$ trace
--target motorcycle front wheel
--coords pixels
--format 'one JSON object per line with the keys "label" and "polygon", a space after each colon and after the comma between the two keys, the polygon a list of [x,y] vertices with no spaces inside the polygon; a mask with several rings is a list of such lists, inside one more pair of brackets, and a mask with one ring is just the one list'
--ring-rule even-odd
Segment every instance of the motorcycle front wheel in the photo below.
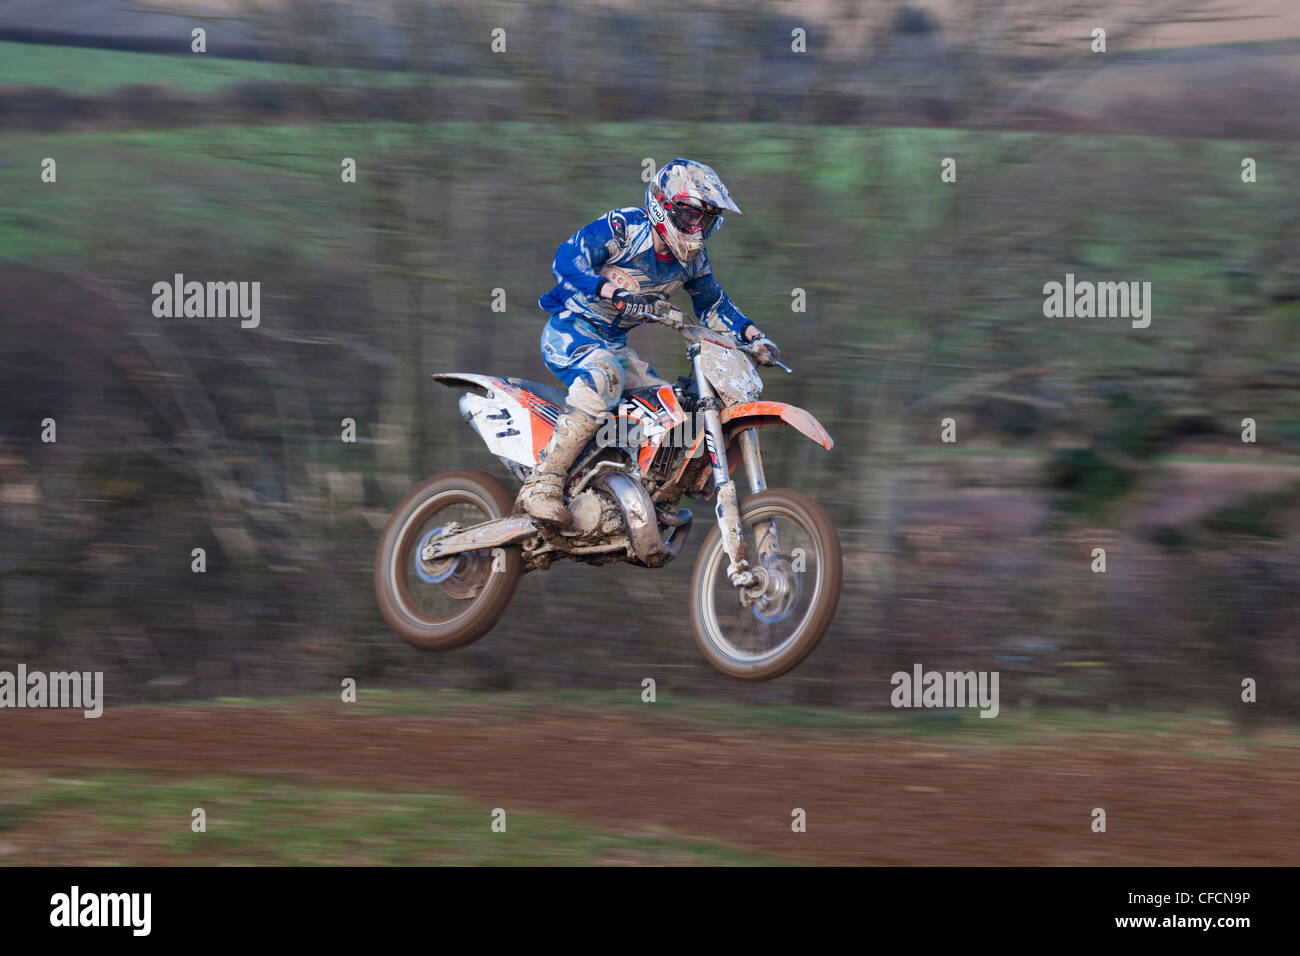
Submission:
{"label": "motorcycle front wheel", "polygon": [[518,547],[487,549],[459,554],[432,562],[421,561],[421,549],[454,522],[463,528],[511,514],[514,504],[511,494],[492,476],[477,470],[460,470],[434,476],[412,490],[393,513],[382,534],[375,560],[374,581],[378,605],[389,626],[408,643],[423,650],[446,650],[466,645],[489,631],[506,611],[522,574],[522,557]]}
{"label": "motorcycle front wheel", "polygon": [[787,489],[769,489],[746,498],[740,505],[741,523],[746,537],[751,567],[763,572],[764,587],[761,595],[747,595],[732,585],[727,573],[729,562],[716,524],[704,541],[692,575],[690,609],[692,624],[698,646],[713,666],[732,677],[748,680],[768,680],[791,670],[812,652],[833,620],[837,608],[842,581],[842,557],[839,539],[829,518],[817,503],[803,493]]}

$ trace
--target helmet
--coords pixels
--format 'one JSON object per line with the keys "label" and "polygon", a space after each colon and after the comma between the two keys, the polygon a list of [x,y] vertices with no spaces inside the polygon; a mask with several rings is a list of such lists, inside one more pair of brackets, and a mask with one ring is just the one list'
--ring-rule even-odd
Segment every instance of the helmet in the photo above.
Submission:
{"label": "helmet", "polygon": [[677,157],[660,169],[646,189],[646,211],[653,226],[674,256],[684,265],[692,260],[703,250],[705,241],[721,222],[723,211],[740,212],[722,181],[711,167],[692,160]]}

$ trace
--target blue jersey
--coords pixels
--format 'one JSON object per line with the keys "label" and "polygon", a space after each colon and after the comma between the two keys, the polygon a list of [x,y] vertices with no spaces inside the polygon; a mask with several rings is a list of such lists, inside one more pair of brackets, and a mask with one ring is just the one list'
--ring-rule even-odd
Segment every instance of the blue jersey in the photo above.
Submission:
{"label": "blue jersey", "polygon": [[691,297],[696,316],[716,331],[731,331],[741,340],[751,321],[732,303],[714,277],[705,251],[683,266],[674,257],[662,262],[655,254],[651,221],[643,209],[631,207],[611,211],[584,227],[559,246],[552,268],[558,284],[539,299],[540,307],[556,316],[567,311],[587,322],[601,337],[623,342],[629,329],[641,323],[641,319],[621,317],[609,299],[598,297],[602,279],[635,293],[654,292],[669,296],[684,288]]}

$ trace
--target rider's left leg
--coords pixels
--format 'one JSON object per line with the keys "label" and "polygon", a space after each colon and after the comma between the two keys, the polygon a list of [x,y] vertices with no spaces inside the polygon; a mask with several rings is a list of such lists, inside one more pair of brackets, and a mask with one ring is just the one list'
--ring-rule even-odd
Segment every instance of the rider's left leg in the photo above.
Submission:
{"label": "rider's left leg", "polygon": [[601,420],[573,407],[568,407],[558,416],[553,434],[545,447],[539,454],[539,461],[518,495],[518,505],[533,518],[565,527],[571,523],[571,515],[564,503],[563,494],[569,471],[577,457],[599,427]]}
{"label": "rider's left leg", "polygon": [[538,463],[520,491],[518,505],[535,519],[565,526],[571,522],[571,516],[564,503],[563,494],[569,471],[577,457],[599,428],[602,415],[616,404],[623,388],[623,371],[617,358],[607,350],[598,349],[588,352],[578,363],[582,373],[570,384],[565,411],[558,417],[552,436],[540,454]]}

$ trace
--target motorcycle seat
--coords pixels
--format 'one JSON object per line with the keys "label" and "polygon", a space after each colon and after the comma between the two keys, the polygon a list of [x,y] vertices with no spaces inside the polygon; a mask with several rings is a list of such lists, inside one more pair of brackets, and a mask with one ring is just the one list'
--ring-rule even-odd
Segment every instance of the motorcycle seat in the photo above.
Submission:
{"label": "motorcycle seat", "polygon": [[506,378],[505,381],[514,386],[523,389],[561,409],[565,408],[567,400],[567,392],[561,388],[518,378]]}

